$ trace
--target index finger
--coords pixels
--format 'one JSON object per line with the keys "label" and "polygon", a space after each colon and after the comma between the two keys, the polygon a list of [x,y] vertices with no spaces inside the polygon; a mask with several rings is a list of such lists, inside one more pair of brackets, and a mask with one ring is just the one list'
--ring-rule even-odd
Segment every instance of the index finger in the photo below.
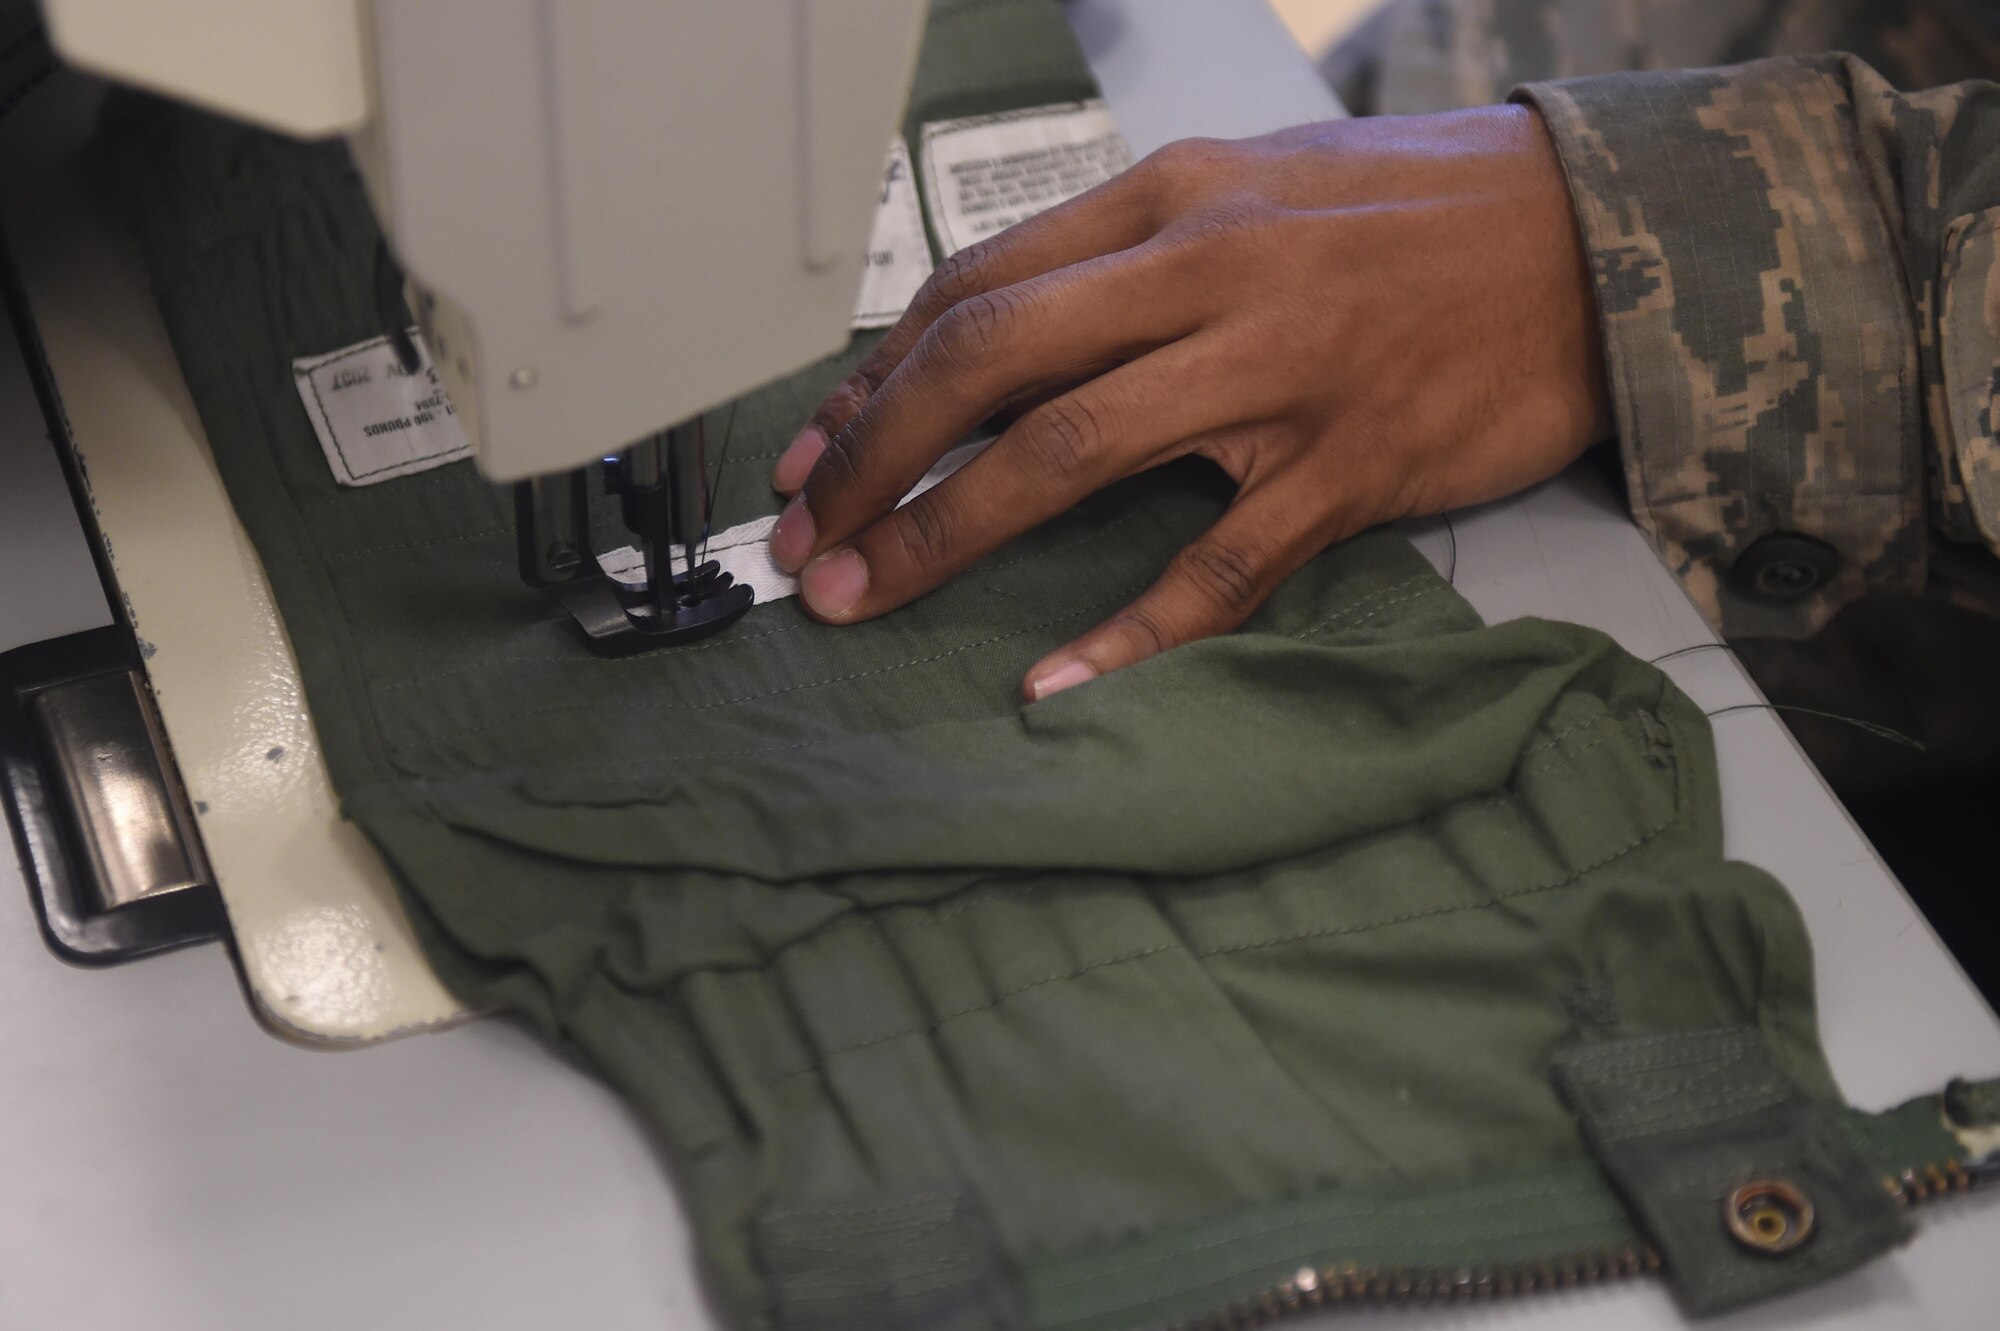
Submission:
{"label": "index finger", "polygon": [[890,512],[933,462],[1002,403],[1029,389],[1075,379],[1080,371],[1122,362],[1182,337],[1199,322],[1201,310],[1164,268],[1173,262],[1172,252],[1146,245],[962,301],[933,324],[858,414],[831,438],[802,490],[781,516],[770,537],[773,561],[790,572]]}
{"label": "index finger", "polygon": [[1158,218],[1139,176],[1130,171],[945,258],[924,284],[903,315],[849,377],[820,403],[803,429],[773,467],[773,487],[781,493],[791,494],[801,487],[831,438],[852,420],[943,314],[966,300],[1093,258],[1138,246],[1158,231]]}

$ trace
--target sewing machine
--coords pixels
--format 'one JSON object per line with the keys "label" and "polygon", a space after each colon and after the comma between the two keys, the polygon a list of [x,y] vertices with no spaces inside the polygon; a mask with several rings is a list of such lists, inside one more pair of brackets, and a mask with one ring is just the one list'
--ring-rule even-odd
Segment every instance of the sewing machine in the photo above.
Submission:
{"label": "sewing machine", "polygon": [[[144,663],[219,880],[242,975],[219,948],[192,948],[107,970],[83,971],[49,959],[7,855],[0,854],[0,1228],[0,1324],[91,1331],[228,1327],[709,1327],[685,1224],[652,1145],[617,1099],[508,1023],[477,1022],[332,1060],[295,1045],[350,1046],[451,1023],[459,1009],[418,969],[388,881],[313,777],[313,741],[276,617],[258,603],[256,565],[215,482],[139,267],[61,168],[13,158],[0,121],[0,206],[73,436],[87,452],[98,515],[115,538],[118,578],[156,652]],[[2000,1058],[2000,1028],[1770,712],[1738,711],[1715,722],[1729,855],[1766,867],[1792,886],[1815,940],[1824,1041],[1844,1088],[1858,1104],[1886,1105]],[[1614,499],[1580,470],[1519,497],[1457,516],[1455,545],[1435,522],[1410,533],[1489,621],[1540,613],[1598,626],[1642,658],[1715,641]],[[1244,135],[1340,112],[1262,0],[1073,0],[1069,12],[1122,127],[1140,152],[1187,134]],[[57,457],[39,434],[41,415],[0,318],[0,650],[117,629],[71,511]],[[1991,1323],[1988,1263],[2000,1230],[2000,1208],[1974,1198],[1909,1248],[1823,1289],[1757,1310],[1754,1324],[1791,1331],[1942,1331]],[[1552,1331],[1685,1331],[1664,1293],[1644,1281],[1553,1298],[1530,1317]],[[1706,711],[1757,702],[1758,695],[1726,652],[1678,653],[1662,666]],[[88,129],[88,89],[49,87],[20,109],[23,135],[53,160]],[[1440,1305],[1382,1315],[1400,1331],[1460,1331],[1511,1315]],[[266,1025],[290,1044],[245,1019],[245,990]]]}
{"label": "sewing machine", "polygon": [[[521,574],[562,604],[598,651],[642,650],[715,632],[748,609],[751,591],[694,558],[709,521],[701,413],[845,345],[885,148],[904,102],[926,9],[922,0],[695,0],[620,7],[573,0],[219,0],[165,7],[136,0],[42,0],[52,44],[71,65],[297,136],[345,136],[384,231],[374,287],[380,316],[405,372],[417,371],[420,352],[406,329],[405,295],[484,475],[516,483]],[[621,583],[599,567],[589,536],[590,463],[620,454],[606,473],[643,563],[644,579]]]}
{"label": "sewing machine", "polygon": [[[845,345],[889,140],[902,110],[926,7],[923,0],[696,0],[616,6],[583,0],[210,0],[167,6],[135,0],[42,0],[49,40],[68,66],[298,137],[345,138],[383,230],[372,296],[402,373],[433,367],[484,475],[515,487],[520,574],[569,614],[592,649],[609,654],[669,645],[719,630],[748,610],[753,592],[695,556],[710,526],[702,413]],[[0,726],[6,784],[51,941],[72,959],[115,960],[222,934],[232,915],[254,996],[270,990],[250,906],[214,885],[235,841],[203,781],[190,797],[169,754],[169,737],[200,766],[190,720],[163,722],[128,623],[11,657],[12,724]],[[181,510],[234,529],[199,486],[200,448],[137,458],[123,444],[133,422],[92,435],[86,391],[42,383],[49,426],[90,459],[92,506],[109,538],[98,559],[129,620],[157,609],[142,568],[152,531],[175,563],[189,543],[121,511],[130,469],[169,470],[195,490]],[[384,873],[362,847],[347,848],[368,904],[357,942],[409,941]],[[641,575],[614,578],[591,541],[592,497],[609,489],[633,540]],[[421,1001],[368,1030],[440,1023],[462,1014],[432,983],[408,979]],[[259,1008],[282,1029],[339,1039],[347,1029],[274,996]],[[316,807],[332,807],[307,726],[294,742],[265,745],[306,765]],[[231,581],[181,567],[180,575],[222,589]],[[255,662],[238,676],[253,687],[271,671]],[[25,326],[30,291],[11,301]],[[44,333],[55,361],[63,339]]]}

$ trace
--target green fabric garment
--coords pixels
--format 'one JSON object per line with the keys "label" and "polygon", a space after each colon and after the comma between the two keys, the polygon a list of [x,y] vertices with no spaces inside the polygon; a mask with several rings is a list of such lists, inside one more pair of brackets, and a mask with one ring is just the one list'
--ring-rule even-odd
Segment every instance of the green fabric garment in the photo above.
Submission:
{"label": "green fabric garment", "polygon": [[[288,362],[375,335],[367,279],[376,230],[342,156],[137,100],[108,124],[104,178],[128,209],[223,476],[271,577],[343,806],[396,869],[434,966],[469,1001],[517,1011],[633,1101],[666,1144],[725,1311],[742,1327],[1104,1328],[1168,1324],[1250,1297],[1312,1263],[1444,1271],[1630,1250],[1642,1240],[1548,1076],[1551,1054],[1584,1042],[1746,1026],[1789,1085],[1847,1126],[1871,1169],[1953,1155],[1934,1108],[1879,1122],[1846,1113],[1814,1035],[1810,954],[1794,905],[1767,875],[1722,861],[1714,765],[1705,720],[1660,674],[1587,629],[1530,620],[1488,628],[1400,537],[1365,535],[1316,558],[1238,634],[1189,646],[1030,707],[1017,700],[1023,668],[1131,596],[1227,502],[1217,474],[1186,463],[1115,486],[900,613],[850,628],[816,626],[790,601],[760,606],[715,640],[621,660],[598,660],[516,576],[508,501],[461,464],[359,490],[334,485],[294,391]],[[1091,80],[1049,0],[962,0],[936,5],[910,121],[1087,96]],[[768,462],[866,345],[751,396],[709,427],[731,438],[720,509],[731,523],[773,511]]]}

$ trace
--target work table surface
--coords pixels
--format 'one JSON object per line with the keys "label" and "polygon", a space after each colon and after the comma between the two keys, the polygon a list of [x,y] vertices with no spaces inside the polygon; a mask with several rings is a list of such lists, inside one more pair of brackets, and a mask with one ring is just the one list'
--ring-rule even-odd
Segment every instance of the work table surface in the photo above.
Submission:
{"label": "work table surface", "polygon": [[[495,1020],[339,1055],[282,1044],[252,1022],[224,950],[208,946],[99,972],[67,968],[42,946],[11,852],[0,856],[0,1328],[90,1330],[232,1328],[697,1328],[710,1326],[665,1164],[620,1102],[513,1025]],[[1937,1089],[1954,1073],[2000,1073],[2000,1027],[1771,713],[1751,710],[1716,718],[1729,854],[1772,870],[1798,897],[1817,949],[1824,1042],[1849,1098],[1871,1108]],[[1648,659],[1714,639],[1602,484],[1581,468],[1528,494],[1410,532],[1489,621],[1533,613],[1597,626]],[[1116,112],[1140,153],[1183,134],[1239,135],[1330,115],[1338,108],[1261,0],[1075,0],[1069,11]],[[2000,1204],[1977,1196],[1926,1210],[1916,1244],[1852,1277],[1709,1326],[1962,1328],[1990,1324],[1988,1263],[2000,1248]],[[38,565],[23,553],[31,511],[60,515],[62,500],[19,425],[33,408],[0,349],[0,646],[88,625],[88,565],[51,535]],[[1513,1305],[1350,1316],[1343,1323],[1402,1327],[1669,1328],[1682,1324],[1654,1281]],[[1759,699],[1726,651],[1683,654],[1663,667],[1709,711]]]}

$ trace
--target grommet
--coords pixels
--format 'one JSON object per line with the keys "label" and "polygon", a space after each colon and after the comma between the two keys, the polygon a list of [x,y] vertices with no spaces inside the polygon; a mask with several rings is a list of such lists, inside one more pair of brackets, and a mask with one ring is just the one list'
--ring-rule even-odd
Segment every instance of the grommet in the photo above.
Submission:
{"label": "grommet", "polygon": [[1737,591],[1748,598],[1770,603],[1791,603],[1804,597],[1828,582],[1840,566],[1840,553],[1827,543],[1795,533],[1771,533],[1756,540],[1739,555],[1730,569],[1730,580]]}
{"label": "grommet", "polygon": [[1748,1250],[1763,1255],[1777,1255],[1796,1249],[1813,1234],[1816,1222],[1814,1208],[1804,1193],[1794,1185],[1782,1179],[1759,1179],[1743,1184],[1732,1191],[1724,1202],[1724,1220],[1731,1237]]}

